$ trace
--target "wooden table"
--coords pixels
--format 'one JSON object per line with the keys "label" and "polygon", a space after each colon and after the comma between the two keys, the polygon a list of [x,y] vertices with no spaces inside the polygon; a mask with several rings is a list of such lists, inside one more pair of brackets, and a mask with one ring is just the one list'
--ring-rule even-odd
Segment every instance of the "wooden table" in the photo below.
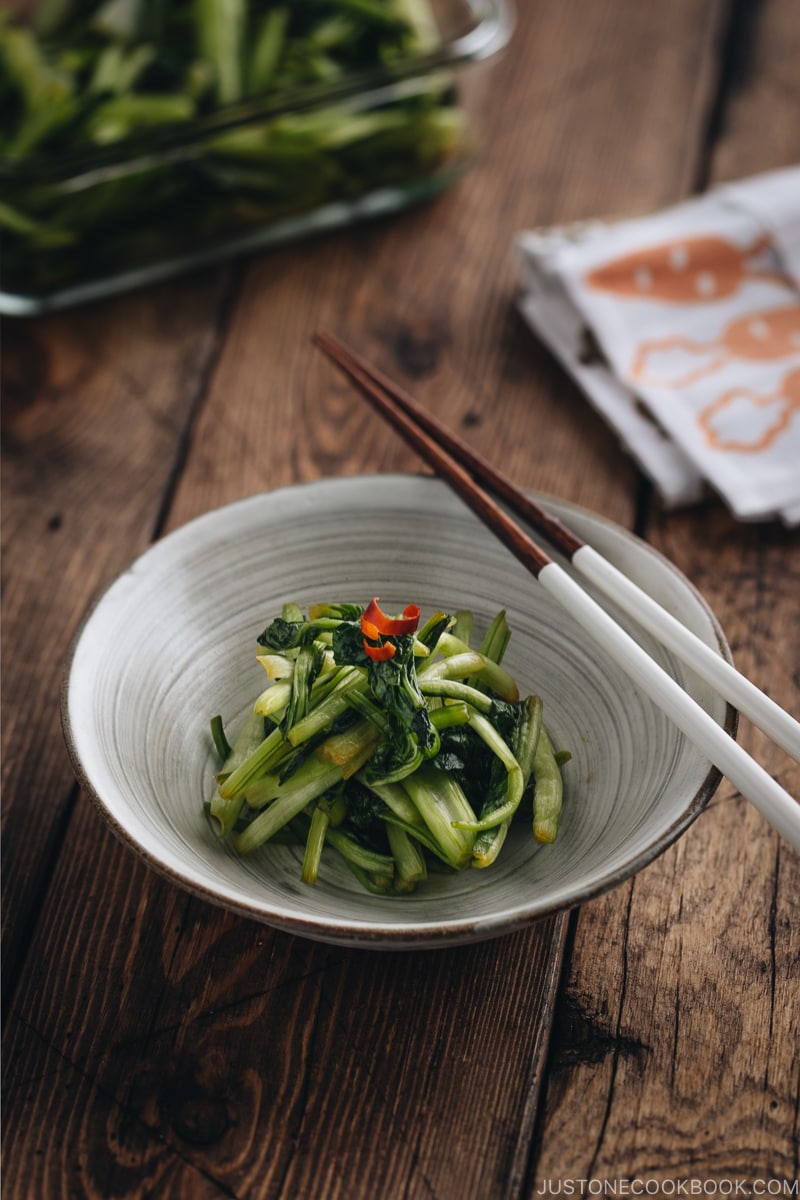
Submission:
{"label": "wooden table", "polygon": [[[519,26],[487,100],[487,149],[471,174],[437,201],[391,218],[59,315],[4,324],[4,715],[5,1197],[93,1197],[403,1198],[526,1197],[572,1187],[572,1194],[654,1194],[751,1194],[798,1180],[800,861],[726,782],[687,835],[635,878],[575,912],[498,941],[440,952],[378,954],[310,943],[225,913],[164,882],[118,842],[74,782],[59,728],[59,673],[69,640],[90,599],[152,540],[212,507],[261,490],[332,475],[420,469],[416,459],[361,405],[308,343],[314,328],[329,325],[380,364],[518,481],[590,507],[645,537],[688,574],[718,613],[740,667],[787,708],[800,711],[798,644],[800,541],[777,525],[741,526],[715,501],[668,514],[579,392],[524,327],[516,312],[512,235],[526,226],[650,211],[718,182],[800,159],[800,24],[795,0],[674,0],[669,6],[625,0],[520,0]],[[743,720],[738,737],[797,796],[800,771]]]}

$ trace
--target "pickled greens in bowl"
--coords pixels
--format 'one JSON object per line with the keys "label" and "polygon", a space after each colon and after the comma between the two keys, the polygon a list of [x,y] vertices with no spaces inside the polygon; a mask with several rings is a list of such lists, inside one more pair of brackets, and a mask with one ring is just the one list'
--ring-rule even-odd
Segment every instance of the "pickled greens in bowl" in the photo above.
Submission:
{"label": "pickled greens in bowl", "polygon": [[266,685],[230,744],[222,715],[212,717],[211,730],[220,761],[207,811],[217,836],[230,840],[238,853],[247,854],[269,842],[288,842],[303,848],[302,880],[313,885],[324,866],[324,852],[339,854],[366,890],[385,895],[409,893],[425,881],[429,873],[489,868],[501,852],[512,822],[527,824],[535,841],[548,844],[556,839],[563,798],[561,765],[570,755],[555,752],[544,724],[541,698],[523,696],[502,662],[511,635],[504,611],[498,613],[477,647],[470,612],[434,612],[422,625],[419,608],[411,603],[400,615],[385,614],[376,597],[365,606],[335,603],[312,606],[306,612],[288,603],[257,638],[257,657],[267,674]]}

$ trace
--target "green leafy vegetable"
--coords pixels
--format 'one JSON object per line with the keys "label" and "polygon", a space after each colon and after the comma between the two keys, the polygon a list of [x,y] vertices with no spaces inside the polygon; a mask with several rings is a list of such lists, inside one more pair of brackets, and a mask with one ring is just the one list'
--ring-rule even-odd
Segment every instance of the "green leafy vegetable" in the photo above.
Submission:
{"label": "green leafy vegetable", "polygon": [[235,834],[235,846],[243,854],[284,835],[303,846],[302,880],[312,884],[325,867],[325,852],[338,856],[368,891],[385,896],[404,895],[425,882],[430,870],[488,867],[495,861],[515,821],[532,826],[537,843],[555,839],[564,795],[560,769],[565,753],[555,754],[542,722],[542,700],[532,695],[519,700],[515,681],[500,664],[511,637],[505,613],[498,613],[476,651],[471,646],[473,615],[436,613],[416,632],[419,609],[409,605],[401,618],[386,616],[374,599],[367,608],[351,604],[317,604],[306,612],[288,604],[259,637],[259,658],[273,682],[255,701],[253,715],[230,751],[220,716],[212,720],[212,733],[223,763],[209,811],[221,835]]}

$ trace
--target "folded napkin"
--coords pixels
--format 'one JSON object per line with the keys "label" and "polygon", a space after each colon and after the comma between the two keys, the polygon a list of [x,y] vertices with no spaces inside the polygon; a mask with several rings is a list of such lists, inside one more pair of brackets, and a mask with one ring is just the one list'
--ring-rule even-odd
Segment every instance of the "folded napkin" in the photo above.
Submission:
{"label": "folded napkin", "polygon": [[711,485],[740,519],[757,520],[780,516],[787,525],[800,524],[800,168],[791,168],[715,189],[701,197],[649,217],[610,224],[595,223],[520,233],[516,244],[522,287],[520,306],[525,319],[585,391],[671,507],[697,501]]}

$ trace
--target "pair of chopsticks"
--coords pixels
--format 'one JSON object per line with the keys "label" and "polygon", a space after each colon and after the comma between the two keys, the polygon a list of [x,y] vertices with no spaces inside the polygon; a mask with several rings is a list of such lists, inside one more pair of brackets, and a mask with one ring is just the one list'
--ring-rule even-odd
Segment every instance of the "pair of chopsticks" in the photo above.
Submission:
{"label": "pair of chopsticks", "polygon": [[589,545],[581,541],[564,524],[545,511],[389,379],[332,334],[321,331],[314,336],[314,343],[343,371],[376,410],[489,527],[535,577],[710,760],[793,846],[800,850],[800,805],[712,719],[578,583],[492,498],[496,496],[570,560],[572,566],[688,665],[800,763],[800,724]]}

